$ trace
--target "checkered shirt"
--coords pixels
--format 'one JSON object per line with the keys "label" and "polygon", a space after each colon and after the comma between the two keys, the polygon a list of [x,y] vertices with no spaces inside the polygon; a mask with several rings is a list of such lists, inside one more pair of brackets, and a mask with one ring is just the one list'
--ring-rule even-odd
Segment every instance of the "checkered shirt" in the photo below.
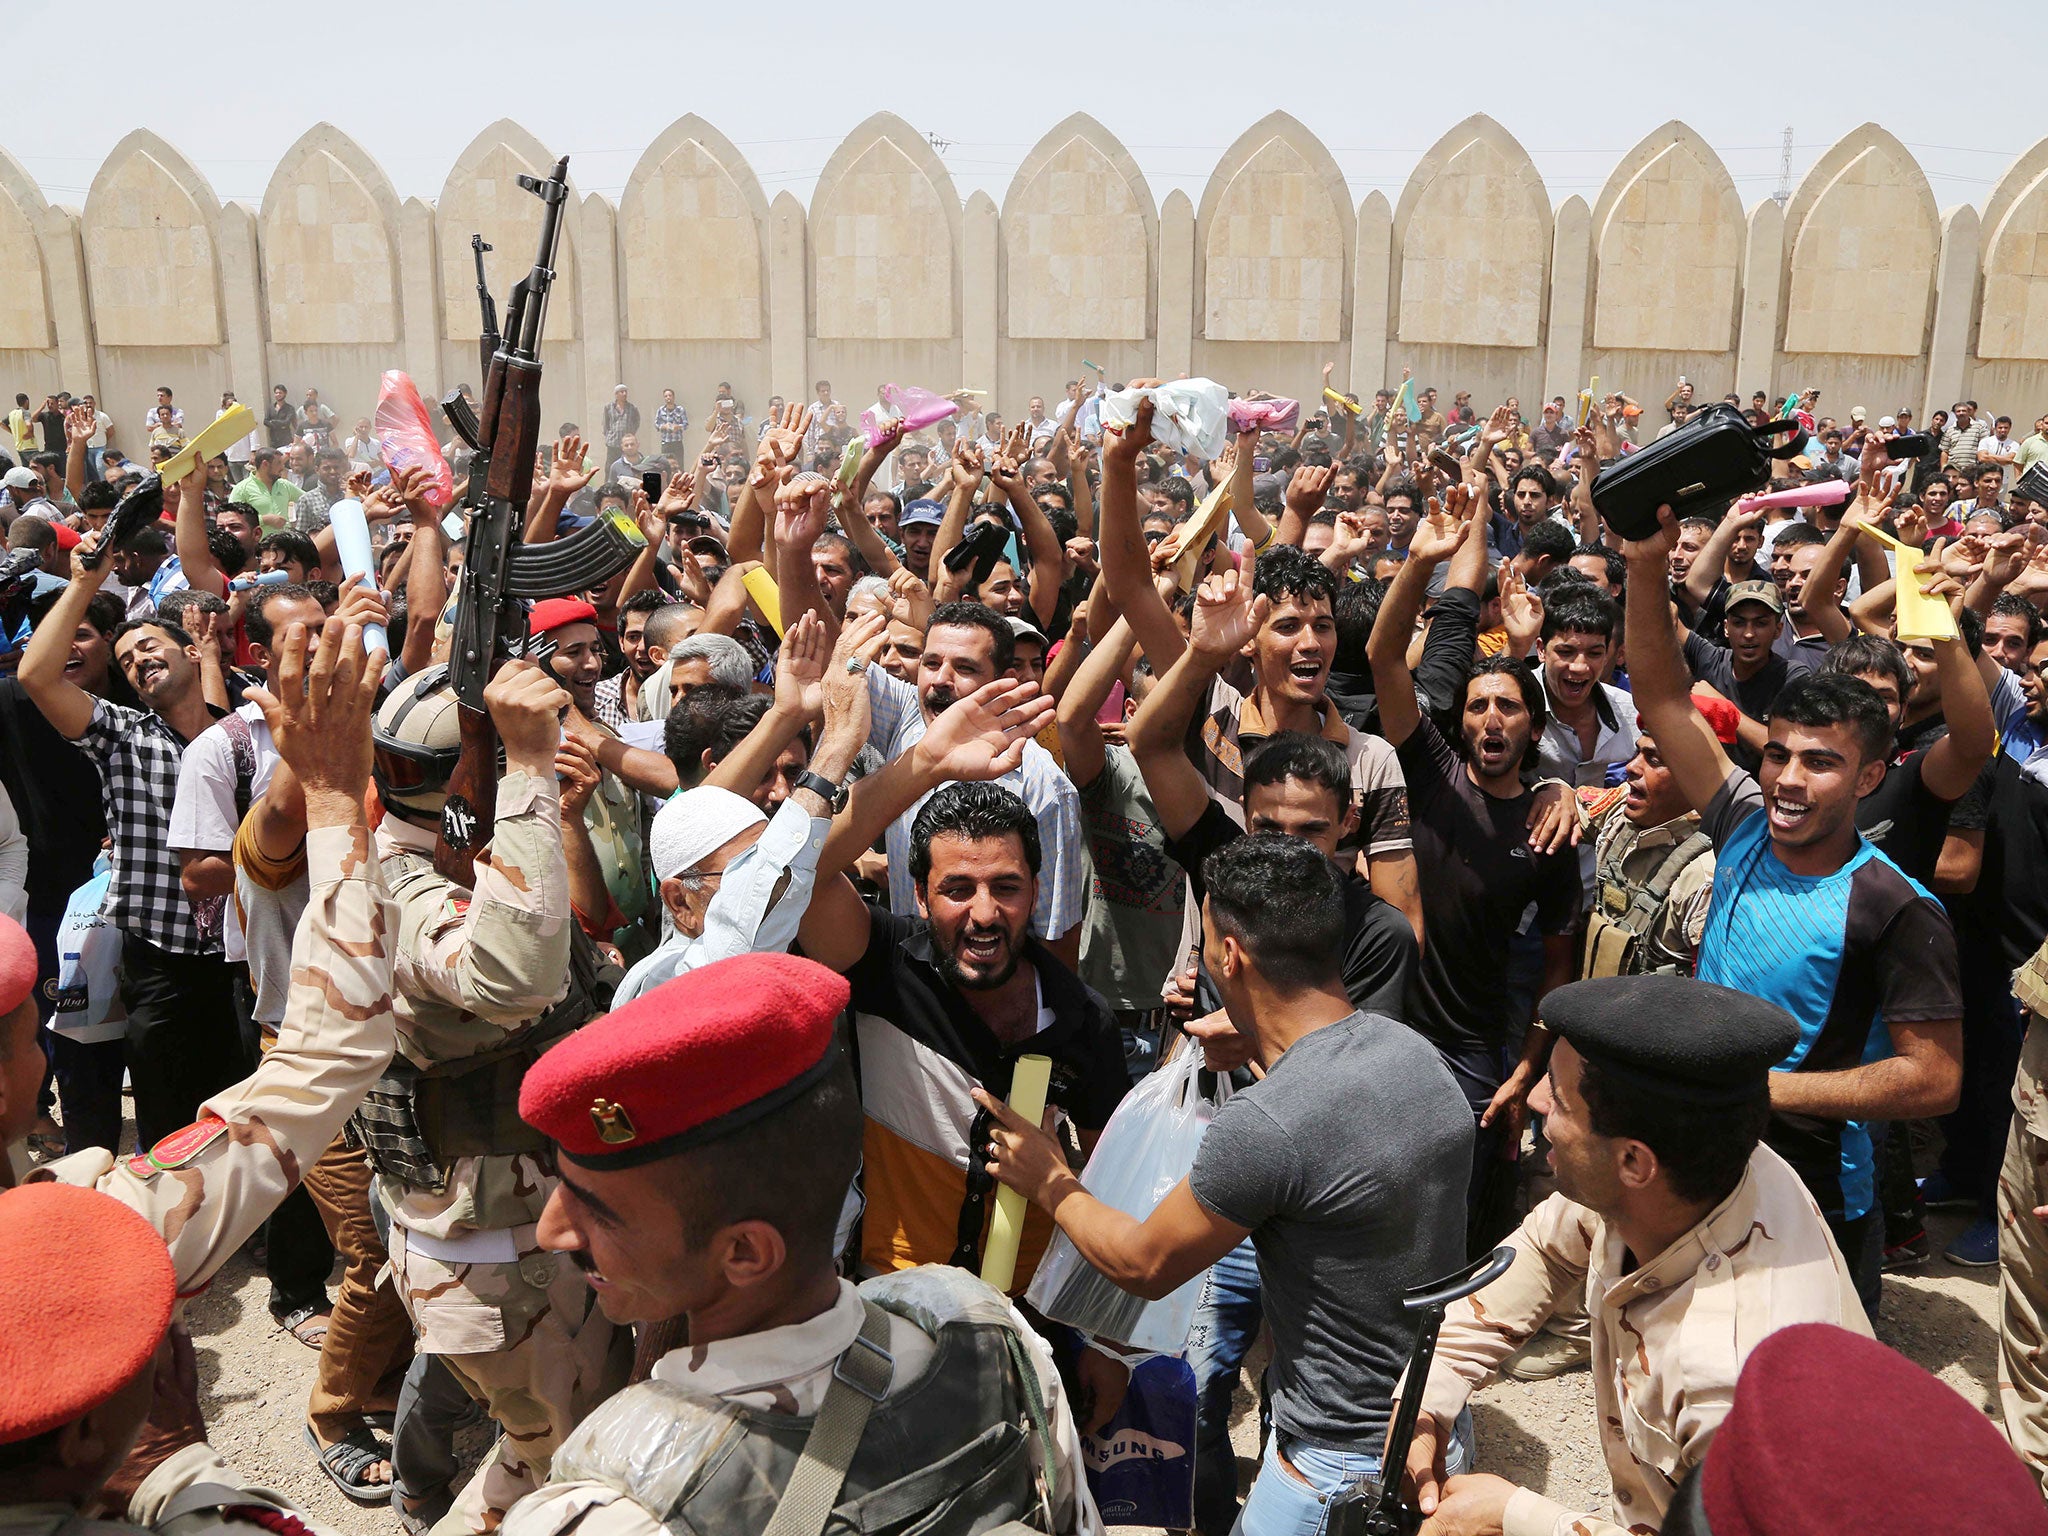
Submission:
{"label": "checkered shirt", "polygon": [[170,849],[169,824],[185,742],[156,714],[98,701],[89,727],[76,743],[100,768],[104,817],[112,839],[112,880],[104,915],[119,928],[169,952],[188,955],[221,954],[220,939],[202,940],[181,883],[178,856]]}

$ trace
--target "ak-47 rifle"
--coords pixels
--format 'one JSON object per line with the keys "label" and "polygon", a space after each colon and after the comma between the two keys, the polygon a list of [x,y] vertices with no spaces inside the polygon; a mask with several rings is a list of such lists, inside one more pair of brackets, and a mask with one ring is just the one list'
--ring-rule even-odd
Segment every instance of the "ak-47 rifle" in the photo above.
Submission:
{"label": "ak-47 rifle", "polygon": [[490,837],[495,815],[499,742],[484,701],[484,690],[502,662],[528,653],[527,601],[588,590],[630,565],[646,544],[633,520],[615,512],[565,539],[533,547],[520,542],[534,477],[540,430],[541,337],[568,190],[566,156],[545,179],[521,175],[518,184],[544,204],[539,246],[533,267],[511,290],[502,339],[483,270],[484,241],[473,237],[484,326],[481,344],[486,364],[481,416],[457,390],[444,397],[442,409],[457,435],[472,451],[465,504],[466,554],[460,580],[448,665],[459,708],[461,750],[449,783],[434,865],[447,878],[471,886],[475,853]]}
{"label": "ak-47 rifle", "polygon": [[1327,1536],[1414,1536],[1423,1523],[1424,1515],[1407,1500],[1401,1483],[1439,1333],[1449,1303],[1483,1288],[1509,1269],[1516,1251],[1503,1245],[1453,1275],[1409,1289],[1403,1297],[1403,1308],[1420,1319],[1405,1374],[1405,1395],[1397,1407],[1378,1477],[1367,1476],[1332,1497],[1326,1526]]}
{"label": "ak-47 rifle", "polygon": [[488,377],[493,362],[501,344],[496,307],[489,289],[484,256],[495,248],[484,240],[480,233],[473,233],[471,243],[476,272],[476,284],[482,319],[482,328],[480,339],[481,377]]}

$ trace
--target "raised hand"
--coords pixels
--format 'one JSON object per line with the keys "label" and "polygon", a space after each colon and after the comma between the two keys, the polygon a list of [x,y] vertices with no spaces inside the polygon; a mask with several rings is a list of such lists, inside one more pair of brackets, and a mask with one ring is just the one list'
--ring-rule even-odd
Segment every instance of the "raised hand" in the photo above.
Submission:
{"label": "raised hand", "polygon": [[1452,487],[1450,496],[1443,499],[1429,498],[1426,515],[1420,520],[1411,537],[1408,558],[1434,565],[1452,556],[1464,538],[1465,522],[1457,515],[1463,504],[1459,495],[1464,489],[1462,485]]}
{"label": "raised hand", "polygon": [[1304,519],[1311,517],[1323,504],[1328,485],[1334,474],[1334,466],[1317,466],[1304,463],[1294,469],[1285,492],[1285,505]]}
{"label": "raised hand", "polygon": [[[821,681],[821,706],[825,715],[827,731],[842,730],[858,733],[854,749],[867,738],[871,716],[871,703],[865,673],[885,642],[888,618],[879,612],[868,612],[847,619],[825,663]],[[824,626],[818,625],[821,639]]]}
{"label": "raised hand", "polygon": [[790,625],[783,638],[776,663],[774,702],[776,709],[814,719],[821,715],[824,705],[824,676],[831,649],[825,627],[815,612],[806,610]]}
{"label": "raised hand", "polygon": [[581,468],[588,448],[583,438],[572,433],[556,441],[548,479],[549,487],[569,497],[586,487],[599,471],[599,466],[587,471]]}
{"label": "raised hand", "polygon": [[902,622],[922,633],[927,626],[933,603],[931,588],[906,566],[900,567],[887,580],[892,599],[891,619]]}
{"label": "raised hand", "polygon": [[1924,547],[1928,539],[1929,525],[1925,510],[1916,503],[1896,513],[1894,520],[1895,533],[1900,542],[1914,548]]}
{"label": "raised hand", "polygon": [[1507,632],[1511,651],[1518,655],[1527,655],[1540,636],[1544,615],[1544,606],[1539,595],[1530,589],[1511,559],[1503,559],[1500,565],[1497,582],[1501,605],[1503,625]]}
{"label": "raised hand", "polygon": [[833,483],[821,477],[807,474],[795,476],[777,489],[775,497],[775,535],[778,547],[808,550],[823,531],[831,509]]}
{"label": "raised hand", "polygon": [[1190,643],[1198,655],[1219,666],[1244,650],[1270,613],[1271,600],[1262,594],[1255,595],[1250,586],[1235,569],[1205,579],[1199,589],[1191,624]]}
{"label": "raised hand", "polygon": [[557,747],[555,763],[556,776],[560,786],[560,812],[565,821],[571,817],[580,817],[601,782],[602,770],[592,744],[578,736],[565,734]]}
{"label": "raised hand", "polygon": [[697,472],[686,470],[675,473],[664,488],[656,508],[665,524],[668,517],[688,512],[694,508],[696,500]]}
{"label": "raised hand", "polygon": [[365,657],[360,626],[330,621],[324,625],[316,648],[310,645],[307,625],[297,620],[287,626],[278,646],[275,693],[260,687],[248,689],[246,697],[259,705],[280,755],[303,787],[311,826],[358,823],[370,773],[372,752],[370,723],[386,657],[382,649]]}
{"label": "raised hand", "polygon": [[962,486],[970,492],[978,488],[986,470],[986,457],[983,450],[963,440],[957,440],[950,469]]}
{"label": "raised hand", "polygon": [[367,500],[374,488],[374,477],[369,469],[360,469],[351,472],[345,482],[345,491],[347,496],[360,502]]}
{"label": "raised hand", "polygon": [[1494,409],[1479,439],[1482,448],[1489,449],[1512,434],[1513,412],[1504,404]]}
{"label": "raised hand", "polygon": [[1125,428],[1107,428],[1104,452],[1105,458],[1134,468],[1142,451],[1152,443],[1152,426],[1155,410],[1155,401],[1147,396],[1137,402],[1134,421]]}
{"label": "raised hand", "polygon": [[913,749],[921,765],[943,781],[986,781],[1000,778],[1020,766],[1026,744],[1052,719],[1057,703],[1032,683],[1001,676],[962,697],[936,717]]}
{"label": "raised hand", "polygon": [[65,429],[67,440],[72,443],[87,443],[96,431],[95,411],[81,405],[74,405],[65,412]]}

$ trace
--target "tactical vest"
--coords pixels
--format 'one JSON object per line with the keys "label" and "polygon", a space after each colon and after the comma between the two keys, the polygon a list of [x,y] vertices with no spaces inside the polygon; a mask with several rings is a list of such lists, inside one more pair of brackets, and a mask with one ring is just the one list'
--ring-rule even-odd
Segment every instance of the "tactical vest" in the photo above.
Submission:
{"label": "tactical vest", "polygon": [[1630,881],[1623,872],[1624,858],[1614,853],[1615,838],[1596,867],[1595,903],[1587,926],[1581,969],[1582,978],[1651,974],[1689,974],[1684,968],[1655,954],[1648,936],[1679,876],[1692,862],[1711,851],[1712,841],[1704,832],[1696,832],[1672,847],[1645,882]]}
{"label": "tactical vest", "polygon": [[[521,1121],[517,1112],[520,1085],[527,1070],[547,1049],[608,1009],[620,974],[576,923],[570,923],[569,984],[564,996],[534,1021],[491,1050],[423,1068],[397,1054],[345,1126],[349,1145],[362,1148],[374,1170],[414,1188],[437,1193],[445,1189],[452,1164],[460,1158],[540,1152],[548,1139]],[[402,850],[381,861],[387,886],[428,864],[421,855]]]}
{"label": "tactical vest", "polygon": [[[816,1416],[757,1411],[651,1379],[611,1397],[575,1429],[553,1457],[552,1482],[596,1481],[621,1491],[673,1530],[704,1536],[833,1536],[986,1536],[999,1531],[1052,1531],[1051,1504],[1031,1463],[1034,1439],[1051,1476],[1060,1466],[1049,1413],[1005,1298],[963,1269],[926,1266],[877,1277],[859,1287],[866,1314],[860,1338],[834,1365],[834,1380]],[[937,1353],[915,1380],[897,1381],[886,1345],[889,1314],[904,1318],[934,1341]]]}

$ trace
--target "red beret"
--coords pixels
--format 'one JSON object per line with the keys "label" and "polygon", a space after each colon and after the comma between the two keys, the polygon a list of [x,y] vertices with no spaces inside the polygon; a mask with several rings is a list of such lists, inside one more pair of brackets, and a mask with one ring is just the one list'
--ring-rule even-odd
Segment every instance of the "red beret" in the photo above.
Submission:
{"label": "red beret", "polygon": [[33,942],[22,926],[11,918],[0,916],[0,1016],[10,1013],[33,994],[39,974],[39,964]]}
{"label": "red beret", "polygon": [[573,623],[582,622],[596,624],[598,620],[597,610],[588,601],[578,598],[551,598],[535,603],[529,615],[529,632],[534,635],[540,635]]}
{"label": "red beret", "polygon": [[1871,1339],[1828,1324],[1801,1324],[1774,1332],[1753,1350],[1742,1368],[1731,1409],[1711,1442],[1699,1475],[1700,1501],[1715,1536],[1804,1536],[1841,1530],[1872,1536],[1942,1536],[1994,1531],[2010,1536],[2048,1533],[2048,1507],[2033,1476],[1982,1412],[1919,1367]]}
{"label": "red beret", "polygon": [[173,1266],[163,1237],[140,1213],[93,1189],[41,1181],[0,1193],[0,1383],[0,1444],[19,1442],[68,1423],[105,1401],[147,1365],[168,1328],[177,1288]]}
{"label": "red beret", "polygon": [[51,524],[58,550],[68,553],[81,542],[82,536],[79,531],[62,522]]}
{"label": "red beret", "polygon": [[525,1121],[554,1140],[569,1161],[596,1168],[632,1167],[729,1134],[808,1090],[833,1066],[835,1018],[847,1007],[851,988],[842,976],[813,961],[784,954],[750,954],[716,962],[673,979],[586,1026],[546,1053],[523,1078],[518,1112]]}

